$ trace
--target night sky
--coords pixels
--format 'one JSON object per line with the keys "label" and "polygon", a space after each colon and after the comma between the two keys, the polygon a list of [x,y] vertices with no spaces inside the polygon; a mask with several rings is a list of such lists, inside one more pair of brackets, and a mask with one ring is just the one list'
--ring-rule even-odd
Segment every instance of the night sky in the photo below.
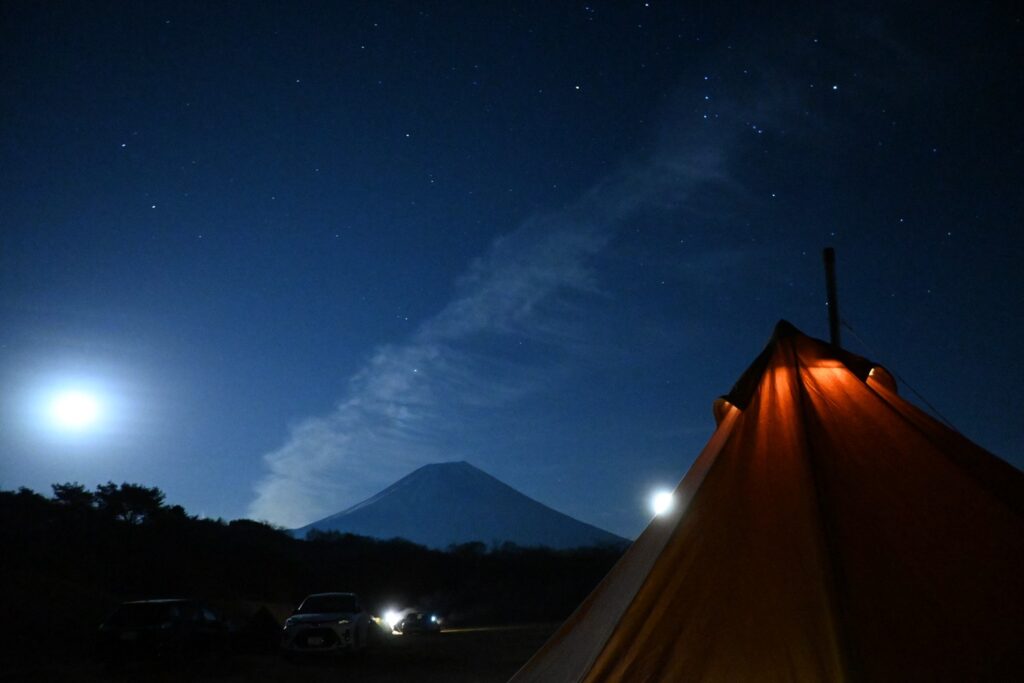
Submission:
{"label": "night sky", "polygon": [[[554,508],[623,535],[636,536],[648,519],[647,497],[658,486],[675,486],[714,429],[711,401],[731,387],[783,317],[818,338],[828,334],[820,250],[836,247],[845,346],[892,369],[964,434],[1013,464],[1023,466],[1024,196],[1022,189],[1022,14],[991,4],[808,8],[782,15],[749,5],[691,6],[653,1],[605,3],[145,3],[3,2],[0,41],[0,489],[26,486],[48,494],[51,482],[136,482],[159,487],[191,513],[228,519],[249,516],[293,527],[352,505],[424,463],[465,459]],[[59,430],[47,419],[47,400],[67,386],[96,395],[100,417],[90,429]],[[901,394],[922,404],[903,382]]]}

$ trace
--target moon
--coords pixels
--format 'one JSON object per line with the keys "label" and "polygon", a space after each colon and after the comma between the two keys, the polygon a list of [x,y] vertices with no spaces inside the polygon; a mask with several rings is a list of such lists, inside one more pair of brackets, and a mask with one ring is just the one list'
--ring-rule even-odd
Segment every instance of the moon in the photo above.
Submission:
{"label": "moon", "polygon": [[93,394],[79,390],[65,390],[54,396],[49,405],[49,413],[54,425],[63,430],[80,431],[88,428],[95,424],[100,417],[101,409],[99,399]]}

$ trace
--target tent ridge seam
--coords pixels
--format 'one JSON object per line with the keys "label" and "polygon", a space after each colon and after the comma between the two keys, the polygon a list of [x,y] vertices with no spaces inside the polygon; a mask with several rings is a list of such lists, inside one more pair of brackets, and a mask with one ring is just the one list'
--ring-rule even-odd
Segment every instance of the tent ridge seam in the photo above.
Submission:
{"label": "tent ridge seam", "polygon": [[[839,554],[832,539],[830,520],[824,505],[823,485],[815,456],[805,429],[801,432],[807,458],[807,465],[810,473],[815,506],[818,512],[819,528],[826,563],[824,580],[829,599],[834,602],[839,618],[834,621],[842,675],[845,679],[861,680],[861,676],[853,675],[852,671],[858,668],[855,663],[857,659],[851,638],[845,625],[846,605],[847,601],[843,594],[840,578],[842,571]],[[812,418],[813,410],[808,406],[802,372],[803,366],[800,360],[800,355],[793,347],[795,382],[800,411],[805,420],[813,420],[820,424],[815,414]]]}

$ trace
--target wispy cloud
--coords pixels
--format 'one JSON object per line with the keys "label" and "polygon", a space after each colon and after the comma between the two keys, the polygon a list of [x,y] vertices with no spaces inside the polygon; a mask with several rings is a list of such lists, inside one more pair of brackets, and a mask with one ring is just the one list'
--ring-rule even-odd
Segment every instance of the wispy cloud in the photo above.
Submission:
{"label": "wispy cloud", "polygon": [[550,369],[532,355],[513,352],[522,345],[558,354],[579,341],[567,310],[589,298],[600,300],[602,293],[598,261],[624,223],[644,209],[683,204],[693,191],[706,183],[726,181],[724,141],[703,131],[666,138],[657,154],[602,181],[564,210],[532,218],[516,230],[495,240],[484,254],[474,260],[458,282],[456,296],[406,340],[378,348],[364,367],[351,378],[338,405],[331,414],[307,418],[293,427],[284,446],[264,456],[269,473],[258,483],[249,515],[294,528],[355,503],[419,465],[462,456],[451,451],[455,430],[486,429],[487,415],[522,400],[551,381]]}

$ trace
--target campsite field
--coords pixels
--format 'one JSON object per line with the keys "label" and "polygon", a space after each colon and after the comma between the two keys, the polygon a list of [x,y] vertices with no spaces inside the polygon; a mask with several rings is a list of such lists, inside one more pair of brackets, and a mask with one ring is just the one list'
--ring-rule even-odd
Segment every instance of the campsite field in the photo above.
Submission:
{"label": "campsite field", "polygon": [[506,681],[543,643],[556,628],[556,624],[452,630],[438,634],[392,637],[361,655],[324,660],[309,660],[292,663],[274,655],[238,655],[215,665],[164,667],[147,664],[134,665],[115,675],[107,674],[96,661],[61,661],[59,655],[42,661],[21,663],[15,670],[0,673],[0,681],[52,681],[83,682],[106,681],[152,683],[187,681],[282,683],[301,680],[305,683],[334,682],[342,679],[368,683],[415,682],[485,683]]}

